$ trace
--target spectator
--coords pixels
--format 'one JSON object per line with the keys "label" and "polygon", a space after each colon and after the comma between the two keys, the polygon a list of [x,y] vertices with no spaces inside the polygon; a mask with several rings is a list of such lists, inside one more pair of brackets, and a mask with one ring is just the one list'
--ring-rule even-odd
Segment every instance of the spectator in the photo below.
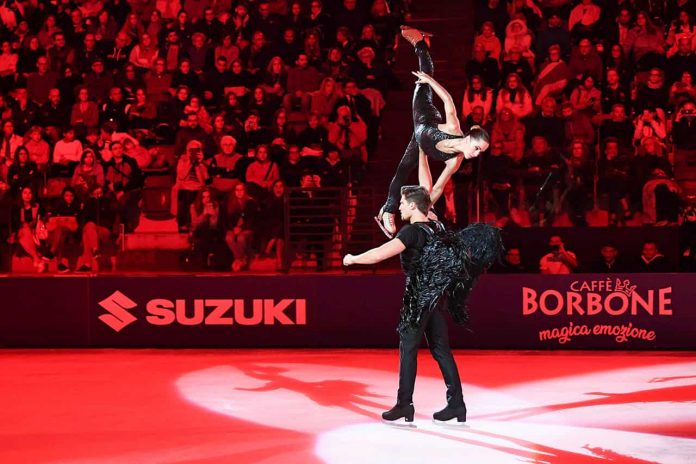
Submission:
{"label": "spectator", "polygon": [[577,48],[572,52],[569,62],[570,75],[581,82],[583,75],[589,75],[593,77],[596,82],[601,81],[603,74],[603,65],[601,57],[597,53],[589,39],[585,38],[579,41]]}
{"label": "spectator", "polygon": [[486,51],[483,45],[479,44],[478,46],[474,46],[473,50],[472,59],[467,62],[465,69],[467,75],[470,76],[477,75],[481,76],[486,86],[492,88],[498,88],[500,79],[500,73],[498,61],[488,56]]}
{"label": "spectator", "polygon": [[[232,82],[234,78],[235,65],[232,72],[227,69],[228,65],[224,56],[221,56],[216,59],[214,68],[203,74],[203,83],[205,87],[203,94],[205,104],[212,108],[217,109],[219,103],[222,99],[228,86],[235,86]],[[250,86],[250,82],[244,84],[245,88]]]}
{"label": "spectator", "polygon": [[321,63],[322,51],[319,34],[315,31],[309,30],[305,36],[304,43],[303,52],[307,55],[310,65],[318,68]]}
{"label": "spectator", "polygon": [[572,103],[567,102],[562,105],[562,115],[565,122],[565,137],[566,143],[576,139],[582,140],[586,145],[590,146],[594,144],[595,138],[595,130],[590,119],[585,113],[574,110]]}
{"label": "spectator", "polygon": [[74,64],[75,56],[74,50],[70,47],[66,45],[66,38],[64,32],[56,31],[53,35],[53,45],[48,50],[47,54],[49,61],[50,70],[54,72],[58,72],[63,69],[68,65],[72,66]]}
{"label": "spectator", "polygon": [[248,269],[252,258],[252,243],[256,230],[256,223],[258,216],[258,205],[254,199],[248,195],[245,184],[240,183],[235,186],[234,193],[230,198],[227,207],[227,216],[228,220],[226,237],[225,239],[234,257],[232,268],[235,272]]}
{"label": "spectator", "polygon": [[288,71],[287,95],[284,98],[284,107],[290,111],[300,111],[305,112],[309,109],[311,97],[309,93],[319,89],[320,77],[318,71],[312,66],[309,63],[308,57],[305,53],[301,53],[298,57],[295,66]]}
{"label": "spectator", "polygon": [[620,7],[616,15],[607,14],[606,16],[609,22],[605,29],[608,33],[609,42],[617,45],[623,50],[628,51],[627,45],[630,46],[631,26],[633,19],[632,14],[632,10],[630,6],[625,5]]}
{"label": "spectator", "polygon": [[680,107],[682,102],[696,98],[696,87],[694,87],[694,83],[693,76],[691,71],[686,70],[682,72],[677,81],[672,84],[669,95],[669,106],[672,108]]}
{"label": "spectator", "polygon": [[[105,47],[105,62],[107,69],[113,72],[123,69],[129,61],[130,55],[132,48],[128,35],[123,32],[118,32],[115,37],[113,46]],[[131,66],[134,71],[136,66]]]}
{"label": "spectator", "polygon": [[78,100],[72,107],[72,111],[70,121],[71,126],[75,127],[80,126],[85,131],[90,128],[97,127],[99,123],[99,113],[98,108],[95,102],[91,100],[87,87],[83,87],[78,90]]}
{"label": "spectator", "polygon": [[637,70],[645,70],[664,62],[664,38],[661,31],[652,21],[647,13],[643,11],[639,11],[636,15],[635,26],[629,31],[624,48],[627,54],[633,58]]}
{"label": "spectator", "polygon": [[[348,182],[349,170],[344,161],[340,157],[340,150],[334,146],[330,146],[327,150],[326,156],[320,160],[316,169],[325,187],[344,187]],[[292,178],[293,182],[292,186],[299,186],[299,182],[302,173],[307,167],[306,163],[299,162],[298,166],[301,170]],[[290,153],[289,160],[290,162]]]}
{"label": "spectator", "polygon": [[166,71],[165,64],[165,60],[162,58],[155,59],[153,68],[146,72],[144,78],[145,86],[148,98],[155,104],[157,104],[168,101],[171,97],[169,90],[172,86],[172,76]]}
{"label": "spectator", "polygon": [[611,273],[620,273],[628,271],[627,267],[620,258],[617,247],[612,244],[606,244],[601,247],[600,254],[601,258],[593,264],[590,270],[592,272],[604,274]]}
{"label": "spectator", "polygon": [[516,183],[515,176],[516,160],[505,148],[505,144],[500,140],[494,138],[491,145],[490,156],[487,160],[486,178],[488,190],[495,206],[496,218],[507,217],[510,215],[511,194]]}
{"label": "spectator", "polygon": [[465,90],[462,102],[462,119],[466,119],[471,113],[474,106],[481,106],[484,111],[484,119],[488,119],[490,115],[494,98],[492,89],[484,87],[482,78],[480,76],[476,75],[470,78],[469,84]]}
{"label": "spectator", "polygon": [[23,139],[14,132],[14,123],[10,120],[5,120],[2,124],[2,139],[0,142],[0,166],[5,165],[9,166],[13,161],[17,148],[23,145]]}
{"label": "spectator", "polygon": [[[547,224],[551,225],[555,201],[554,194],[555,184],[559,181],[560,158],[556,152],[549,148],[546,138],[540,134],[532,137],[531,148],[525,155],[520,164],[523,190],[530,216],[533,225],[540,225],[542,221]],[[540,218],[541,213],[545,216]]]}
{"label": "spectator", "polygon": [[183,120],[181,126],[177,131],[175,145],[175,155],[179,156],[185,153],[189,143],[192,141],[204,141],[207,135],[206,132],[199,124],[199,117],[196,112],[192,112],[185,115],[185,123]]}
{"label": "spectator", "polygon": [[101,105],[100,112],[100,123],[103,124],[107,122],[115,123],[117,131],[124,132],[129,128],[126,113],[127,106],[123,98],[123,93],[120,87],[112,87],[109,93],[108,100]]}
{"label": "spectator", "polygon": [[672,134],[675,150],[675,169],[676,177],[677,181],[696,178],[696,103],[688,99],[677,109],[672,126]]}
{"label": "spectator", "polygon": [[608,138],[615,138],[622,148],[629,148],[633,146],[633,142],[635,131],[633,124],[627,117],[625,108],[622,103],[617,102],[613,104],[612,110],[607,119],[602,122],[600,128],[600,141],[604,143]]}
{"label": "spectator", "polygon": [[281,180],[276,180],[271,187],[269,195],[263,205],[262,223],[260,229],[263,232],[265,245],[264,250],[267,255],[271,255],[275,257],[276,272],[287,272],[287,267],[285,261],[285,183]]}
{"label": "spectator", "polygon": [[265,72],[261,81],[262,86],[267,94],[277,99],[282,99],[287,85],[287,74],[285,70],[285,65],[281,57],[275,55],[271,60],[266,68]]}
{"label": "spectator", "polygon": [[207,167],[203,162],[202,143],[196,140],[190,140],[186,146],[186,153],[180,157],[176,168],[177,210],[177,224],[180,232],[189,232],[191,229],[191,223],[190,208],[199,193],[205,186],[209,176]]}
{"label": "spectator", "polygon": [[[187,47],[185,52],[190,61],[192,71],[197,74],[201,74],[205,71],[203,70],[211,67],[214,59],[214,50],[206,44],[206,36],[201,32],[194,32],[192,35],[192,40],[191,45]],[[225,61],[225,71],[227,64]]]}
{"label": "spectator", "polygon": [[522,260],[521,255],[521,249],[516,246],[508,246],[505,252],[502,263],[494,265],[491,270],[492,273],[507,274],[516,274],[529,272]]}
{"label": "spectator", "polygon": [[38,182],[38,168],[35,162],[31,161],[28,150],[23,146],[19,146],[16,150],[12,162],[7,171],[7,183],[9,187],[10,194],[17,198],[22,187],[27,186],[31,187],[35,192]]}
{"label": "spectator", "polygon": [[564,135],[565,129],[565,124],[563,119],[556,115],[557,108],[556,101],[551,97],[547,97],[542,100],[540,111],[538,114],[527,119],[525,135],[528,144],[534,136],[542,136],[546,138],[548,144],[555,148],[559,148],[565,145],[565,139]]}
{"label": "spectator", "polygon": [[644,86],[639,84],[634,105],[637,112],[649,107],[654,107],[666,110],[668,102],[668,96],[669,88],[665,86],[663,73],[659,68],[654,68],[649,71],[649,77]]}
{"label": "spectator", "polygon": [[[180,89],[182,86],[195,93],[199,92],[201,88],[201,77],[192,70],[190,60],[187,58],[182,58],[173,72],[172,76],[171,85],[174,93],[175,89]],[[209,91],[213,94],[218,88]],[[219,59],[221,65],[224,60]],[[219,85],[213,85],[213,87],[219,87]],[[210,81],[215,80],[211,78]]]}
{"label": "spectator", "polygon": [[618,139],[612,137],[605,139],[604,151],[604,155],[600,160],[599,166],[600,182],[600,187],[609,194],[609,225],[615,226],[621,224],[625,225],[626,220],[632,217],[629,194],[636,189],[632,185],[635,180],[632,176],[632,161],[631,157],[621,151]]}
{"label": "spectator", "polygon": [[560,96],[567,85],[570,74],[569,68],[561,58],[561,50],[560,46],[553,44],[548,49],[548,57],[542,64],[538,75],[535,80],[534,89],[534,100],[535,104],[541,106],[545,98],[549,97],[556,98]]}
{"label": "spectator", "polygon": [[271,125],[273,121],[273,117],[276,106],[273,102],[272,99],[267,96],[262,86],[257,86],[250,95],[250,99],[247,106],[249,111],[254,112],[259,115],[259,121],[260,125],[267,127]]}
{"label": "spectator", "polygon": [[519,47],[515,46],[510,49],[502,65],[501,74],[503,81],[507,80],[507,76],[513,73],[517,74],[526,88],[531,88],[532,82],[534,77],[534,73],[532,65],[529,60],[523,58]]}
{"label": "spectator", "polygon": [[63,132],[63,138],[57,142],[54,148],[52,161],[53,167],[63,174],[71,175],[74,169],[80,161],[83,150],[81,142],[75,139],[75,131],[72,127],[68,127]]}
{"label": "spectator", "polygon": [[348,66],[342,50],[338,47],[333,47],[329,49],[326,60],[325,59],[320,68],[320,74],[333,78],[336,81],[340,81],[345,80],[348,76]]}
{"label": "spectator", "polygon": [[571,35],[581,37],[594,37],[599,33],[598,29],[601,12],[601,8],[593,3],[592,0],[582,0],[581,3],[571,10],[569,19],[568,28],[571,32]]}
{"label": "spectator", "polygon": [[135,89],[134,93],[135,101],[129,104],[125,107],[125,116],[128,127],[137,130],[149,131],[154,127],[157,116],[157,110],[155,105],[149,100],[145,89],[143,87]]}
{"label": "spectator", "polygon": [[524,125],[519,122],[509,107],[506,106],[499,109],[499,115],[498,120],[494,123],[491,138],[493,143],[500,142],[503,144],[503,152],[517,162],[521,159],[524,152],[524,145],[525,129]]}
{"label": "spectator", "polygon": [[504,43],[504,50],[506,55],[510,53],[513,48],[517,48],[521,54],[523,58],[529,61],[530,65],[533,65],[534,55],[531,49],[532,41],[532,37],[527,27],[527,25],[522,19],[513,19],[508,24],[506,28],[506,33]]}
{"label": "spectator", "polygon": [[287,111],[281,107],[274,113],[273,122],[269,130],[269,138],[272,140],[271,145],[271,155],[274,160],[273,155],[275,153],[281,152],[287,149],[288,144],[296,142],[297,135],[288,123]]}
{"label": "spectator", "polygon": [[520,81],[520,77],[516,74],[512,72],[507,78],[505,83],[498,93],[496,108],[500,108],[509,107],[514,115],[520,120],[530,115],[533,109],[533,105],[532,98],[530,94]]}
{"label": "spectator", "polygon": [[[327,77],[322,80],[318,91],[311,92],[311,111],[317,114],[320,119],[320,123],[324,126],[326,126],[338,100],[341,97],[340,90],[336,84],[336,81],[331,77]],[[354,95],[347,95],[343,98],[352,99]]]}
{"label": "spectator", "polygon": [[502,46],[499,38],[496,36],[494,23],[490,22],[484,22],[480,29],[480,34],[475,37],[474,46],[481,45],[486,52],[487,56],[496,60],[500,61]]}
{"label": "spectator", "polygon": [[59,89],[54,88],[49,91],[48,99],[39,110],[38,117],[39,122],[45,131],[49,140],[54,144],[60,137],[60,130],[71,117],[71,106],[64,102]]}
{"label": "spectator", "polygon": [[601,112],[601,92],[595,85],[595,81],[593,77],[589,75],[583,75],[578,86],[573,90],[570,97],[570,101],[573,106],[575,111],[580,111],[585,113],[591,118]]}
{"label": "spectator", "polygon": [[248,165],[245,174],[245,179],[248,184],[253,184],[253,186],[261,192],[267,193],[274,182],[280,178],[278,166],[275,162],[269,159],[268,154],[268,146],[264,144],[256,146],[256,159]]}
{"label": "spectator", "polygon": [[135,102],[135,94],[138,88],[145,88],[145,82],[143,76],[138,74],[135,67],[131,64],[126,64],[115,76],[114,85],[120,87],[124,93],[126,102],[131,103]]}
{"label": "spectator", "polygon": [[336,120],[330,123],[328,129],[328,139],[330,143],[338,147],[341,151],[341,158],[346,161],[351,168],[353,177],[359,174],[367,160],[367,151],[365,143],[367,138],[367,128],[364,122],[357,116],[352,116],[350,108],[347,105],[338,107]]}
{"label": "spectator", "polygon": [[220,57],[224,57],[226,61],[227,67],[229,69],[232,63],[239,58],[240,51],[238,46],[233,42],[233,38],[231,34],[225,34],[220,44],[215,47],[214,52],[215,61],[217,61]]}
{"label": "spectator", "polygon": [[659,226],[672,226],[677,224],[679,208],[679,185],[673,180],[661,169],[654,168],[651,174],[651,178],[647,181],[643,187],[642,195],[643,211],[643,224]]}
{"label": "spectator", "polygon": [[42,255],[39,249],[39,244],[48,238],[48,233],[45,224],[45,212],[42,206],[38,203],[30,186],[26,186],[21,189],[17,203],[12,207],[11,216],[11,229],[13,233],[10,239],[11,243],[15,243],[19,245],[23,251],[32,258],[34,266],[39,273],[45,272],[45,264],[42,259]]}
{"label": "spectator", "polygon": [[560,51],[560,57],[567,57],[570,52],[570,37],[568,32],[558,11],[552,10],[549,14],[546,27],[539,31],[535,43],[535,52],[537,63],[541,63],[549,57],[550,47],[556,45]]}
{"label": "spectator", "polygon": [[639,143],[639,141],[646,137],[654,137],[663,142],[667,136],[666,117],[662,109],[651,106],[647,106],[642,110],[642,114],[638,115],[635,121],[635,129],[633,138],[635,142]]}
{"label": "spectator", "polygon": [[309,113],[307,117],[307,126],[302,130],[298,136],[298,144],[301,150],[303,156],[312,156],[317,157],[323,155],[323,148],[328,142],[328,133],[327,128],[320,124],[319,116],[315,113]]}
{"label": "spectator", "polygon": [[15,100],[11,107],[12,111],[12,117],[14,124],[15,131],[19,134],[23,134],[33,125],[37,122],[39,109],[37,104],[32,101],[28,100],[28,93],[26,88],[20,86],[15,89]]}
{"label": "spectator", "polygon": [[504,36],[505,28],[509,20],[509,16],[505,6],[505,2],[498,0],[486,0],[488,1],[475,2],[475,8],[476,6],[474,17],[476,22],[475,27],[476,29],[480,29],[485,22],[491,22],[494,26],[495,33],[500,37]]}
{"label": "spectator", "polygon": [[548,244],[550,251],[540,259],[540,270],[542,274],[549,274],[556,275],[572,273],[578,265],[577,257],[572,251],[566,250],[561,236],[557,235],[552,235],[549,240]]}
{"label": "spectator", "polygon": [[118,205],[113,195],[104,193],[104,189],[100,185],[95,185],[90,192],[89,197],[85,202],[81,217],[83,253],[77,261],[77,272],[89,272],[96,267],[97,260],[105,243],[116,236],[116,228],[118,223],[116,218]]}
{"label": "spectator", "polygon": [[75,190],[71,187],[65,187],[62,192],[60,199],[53,210],[49,213],[47,225],[48,233],[48,251],[45,256],[48,258],[55,258],[57,263],[57,272],[64,273],[71,271],[64,256],[66,242],[72,238],[75,238],[78,231],[78,220],[81,213],[81,203],[76,197]]}
{"label": "spectator", "polygon": [[219,262],[223,261],[222,258],[225,254],[224,250],[226,246],[224,241],[225,235],[223,219],[220,213],[220,205],[213,198],[213,190],[206,187],[199,191],[195,200],[190,207],[192,241],[193,249],[199,251],[205,259],[207,269],[211,269],[219,266]]}
{"label": "spectator", "polygon": [[212,187],[219,192],[226,192],[232,190],[239,181],[242,175],[239,171],[238,162],[242,159],[242,155],[236,152],[237,141],[233,136],[226,135],[221,138],[219,147],[220,151],[210,160],[209,173],[212,179]]}
{"label": "spectator", "polygon": [[630,110],[630,106],[631,102],[630,97],[630,92],[621,84],[619,72],[616,68],[609,68],[606,72],[606,81],[602,89],[602,113],[607,114],[611,112],[615,104],[619,104],[623,105],[624,110]]}
{"label": "spectator", "polygon": [[40,126],[33,126],[27,134],[26,138],[27,140],[25,146],[29,153],[29,157],[32,162],[36,163],[39,173],[43,173],[47,170],[50,159],[50,148],[47,142],[42,137],[42,131]]}
{"label": "spectator", "polygon": [[50,91],[55,88],[58,80],[58,73],[51,71],[50,72],[48,58],[45,56],[39,56],[36,61],[36,71],[30,73],[27,77],[27,89],[29,94],[29,98],[38,104],[43,105],[49,98]]}
{"label": "spectator", "polygon": [[570,155],[566,163],[565,179],[566,185],[566,189],[564,195],[567,202],[570,219],[574,226],[588,226],[586,214],[590,207],[592,189],[594,178],[594,168],[589,156],[589,152],[586,145],[580,140],[572,141],[570,149]]}
{"label": "spectator", "polygon": [[648,273],[654,273],[671,272],[671,265],[664,255],[660,252],[656,241],[648,240],[643,243],[641,254],[636,263],[633,272]]}
{"label": "spectator", "polygon": [[104,171],[102,166],[92,149],[85,149],[82,153],[80,163],[75,169],[73,173],[71,184],[75,191],[74,193],[81,199],[86,199],[90,193],[94,190],[95,186],[104,187]]}
{"label": "spectator", "polygon": [[91,71],[85,75],[85,84],[89,91],[90,95],[97,103],[101,103],[105,102],[113,86],[113,79],[111,73],[106,71],[103,59],[97,57],[91,64]]}
{"label": "spectator", "polygon": [[677,41],[676,53],[675,53],[668,57],[666,69],[668,83],[673,83],[679,79],[683,72],[687,71],[692,73],[696,72],[696,55],[692,50],[692,39],[686,36],[681,36]]}
{"label": "spectator", "polygon": [[156,47],[153,43],[150,35],[144,33],[140,37],[139,41],[132,49],[129,56],[129,62],[134,65],[139,72],[143,74],[151,70],[155,61],[158,57],[158,51]]}
{"label": "spectator", "polygon": [[129,233],[133,232],[139,223],[140,211],[139,203],[142,184],[142,173],[139,168],[136,161],[124,154],[122,142],[117,141],[112,141],[109,145],[112,158],[106,169],[105,180],[108,191],[115,197],[117,205],[118,223],[124,225],[125,231]]}

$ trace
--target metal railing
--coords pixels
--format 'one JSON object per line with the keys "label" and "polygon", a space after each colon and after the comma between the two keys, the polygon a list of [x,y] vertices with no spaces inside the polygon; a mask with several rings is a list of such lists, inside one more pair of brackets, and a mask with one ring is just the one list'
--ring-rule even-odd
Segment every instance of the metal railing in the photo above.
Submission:
{"label": "metal railing", "polygon": [[361,252],[384,241],[382,234],[372,218],[378,212],[380,200],[371,188],[342,187],[344,188],[291,188],[286,192],[284,221],[286,248],[284,268],[291,269],[323,270],[341,268],[343,254]]}

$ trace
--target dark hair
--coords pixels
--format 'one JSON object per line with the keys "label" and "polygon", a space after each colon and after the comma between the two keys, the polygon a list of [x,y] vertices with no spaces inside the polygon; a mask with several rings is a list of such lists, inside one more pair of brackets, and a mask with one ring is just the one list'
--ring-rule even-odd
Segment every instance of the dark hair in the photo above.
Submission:
{"label": "dark hair", "polygon": [[424,214],[427,214],[431,205],[430,194],[423,186],[412,185],[401,186],[400,192],[406,201],[415,203],[418,210]]}
{"label": "dark hair", "polygon": [[13,164],[18,165],[19,165],[20,161],[19,160],[19,155],[22,151],[26,153],[27,157],[26,163],[27,162],[28,164],[31,160],[30,159],[30,154],[28,150],[24,145],[19,145],[15,150],[13,158]]}
{"label": "dark hair", "polygon": [[472,141],[478,142],[482,142],[488,144],[490,143],[490,138],[488,132],[479,125],[473,125],[465,135],[464,137],[469,136]]}

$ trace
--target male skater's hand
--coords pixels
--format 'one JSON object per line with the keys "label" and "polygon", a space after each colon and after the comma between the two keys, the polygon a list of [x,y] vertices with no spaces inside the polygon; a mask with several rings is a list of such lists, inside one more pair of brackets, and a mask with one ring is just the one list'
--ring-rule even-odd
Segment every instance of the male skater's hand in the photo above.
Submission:
{"label": "male skater's hand", "polygon": [[349,266],[355,263],[354,262],[353,260],[354,256],[350,254],[346,254],[343,259],[343,265],[345,266]]}

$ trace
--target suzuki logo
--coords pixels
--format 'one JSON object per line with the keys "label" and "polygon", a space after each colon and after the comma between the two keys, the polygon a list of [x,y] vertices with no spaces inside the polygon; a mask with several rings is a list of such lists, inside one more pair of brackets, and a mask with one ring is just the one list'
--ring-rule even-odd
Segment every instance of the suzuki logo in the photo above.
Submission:
{"label": "suzuki logo", "polygon": [[100,302],[97,303],[109,313],[101,315],[99,319],[117,332],[118,332],[138,319],[126,310],[135,308],[137,304],[118,290],[108,297]]}

